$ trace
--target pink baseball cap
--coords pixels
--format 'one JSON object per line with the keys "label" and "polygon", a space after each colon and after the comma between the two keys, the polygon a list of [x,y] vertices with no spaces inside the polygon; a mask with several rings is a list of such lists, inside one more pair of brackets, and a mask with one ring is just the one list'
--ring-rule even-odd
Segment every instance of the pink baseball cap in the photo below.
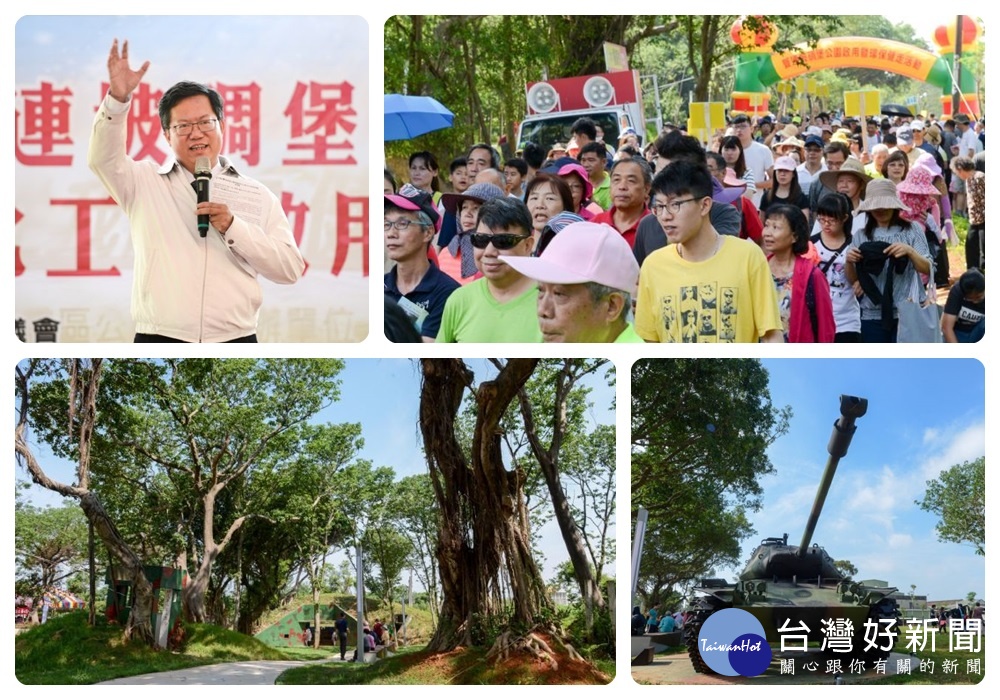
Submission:
{"label": "pink baseball cap", "polygon": [[629,245],[618,231],[606,224],[598,224],[586,221],[569,224],[552,240],[539,257],[528,257],[500,255],[499,259],[527,277],[546,283],[557,284],[577,284],[590,282],[634,294],[636,289],[640,268]]}

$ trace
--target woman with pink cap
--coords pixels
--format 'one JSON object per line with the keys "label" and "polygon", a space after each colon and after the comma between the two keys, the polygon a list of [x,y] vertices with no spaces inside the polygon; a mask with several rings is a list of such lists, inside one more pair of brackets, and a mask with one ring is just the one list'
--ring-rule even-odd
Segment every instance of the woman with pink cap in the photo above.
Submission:
{"label": "woman with pink cap", "polygon": [[578,214],[585,220],[590,221],[595,215],[605,211],[598,204],[592,201],[593,187],[583,166],[575,163],[569,163],[564,165],[559,169],[557,174],[567,185],[572,196],[573,204],[573,212]]}

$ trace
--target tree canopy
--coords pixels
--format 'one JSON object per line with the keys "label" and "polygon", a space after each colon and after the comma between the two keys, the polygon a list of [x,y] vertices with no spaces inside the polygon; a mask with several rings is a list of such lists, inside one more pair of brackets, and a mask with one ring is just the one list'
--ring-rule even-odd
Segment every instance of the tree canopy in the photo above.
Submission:
{"label": "tree canopy", "polygon": [[787,431],[792,409],[774,407],[770,397],[767,372],[756,359],[641,359],[632,366],[632,466],[631,475],[633,528],[640,505],[650,512],[638,585],[649,598],[658,600],[672,588],[705,575],[720,565],[738,563],[741,539],[753,533],[749,514],[759,509],[762,490],[758,479],[774,470],[765,450],[775,439]]}
{"label": "tree canopy", "polygon": [[926,481],[927,488],[923,498],[915,503],[922,509],[940,517],[936,528],[940,541],[973,545],[977,554],[985,556],[985,456],[976,460],[953,466],[941,472],[938,478]]}

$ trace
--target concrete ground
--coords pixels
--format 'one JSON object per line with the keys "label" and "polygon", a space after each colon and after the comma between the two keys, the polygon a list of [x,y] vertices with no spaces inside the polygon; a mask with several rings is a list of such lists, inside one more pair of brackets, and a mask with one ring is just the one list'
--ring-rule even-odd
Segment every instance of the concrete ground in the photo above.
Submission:
{"label": "concrete ground", "polygon": [[[719,685],[832,685],[836,682],[832,675],[820,672],[810,673],[801,669],[801,665],[806,662],[805,655],[799,655],[796,659],[796,671],[794,675],[780,673],[780,664],[777,659],[763,675],[751,678],[720,676],[696,673],[693,668],[686,653],[669,655],[657,654],[652,664],[631,667],[632,678],[638,683],[651,685],[668,684]],[[873,671],[868,671],[861,676],[849,674],[845,664],[845,671],[842,678],[843,684],[851,684],[861,678],[867,679],[877,677]],[[892,653],[886,664],[886,673],[877,675],[894,675],[897,659],[907,658],[907,655]],[[827,657],[814,654],[810,654],[817,662],[821,670],[825,668]]]}
{"label": "concrete ground", "polygon": [[273,661],[255,661],[217,664],[174,671],[147,674],[108,681],[99,685],[173,685],[177,684],[196,685],[274,685],[276,678],[287,669],[312,663],[343,663],[338,656],[321,662]]}

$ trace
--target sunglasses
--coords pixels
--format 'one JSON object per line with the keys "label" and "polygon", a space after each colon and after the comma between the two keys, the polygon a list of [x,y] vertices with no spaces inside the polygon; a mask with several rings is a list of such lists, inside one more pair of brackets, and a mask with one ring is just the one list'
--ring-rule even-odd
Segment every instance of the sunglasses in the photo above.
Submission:
{"label": "sunglasses", "polygon": [[532,234],[518,234],[505,232],[491,234],[475,233],[470,234],[470,241],[475,248],[484,249],[492,243],[495,248],[499,250],[509,250],[525,239],[530,238]]}

